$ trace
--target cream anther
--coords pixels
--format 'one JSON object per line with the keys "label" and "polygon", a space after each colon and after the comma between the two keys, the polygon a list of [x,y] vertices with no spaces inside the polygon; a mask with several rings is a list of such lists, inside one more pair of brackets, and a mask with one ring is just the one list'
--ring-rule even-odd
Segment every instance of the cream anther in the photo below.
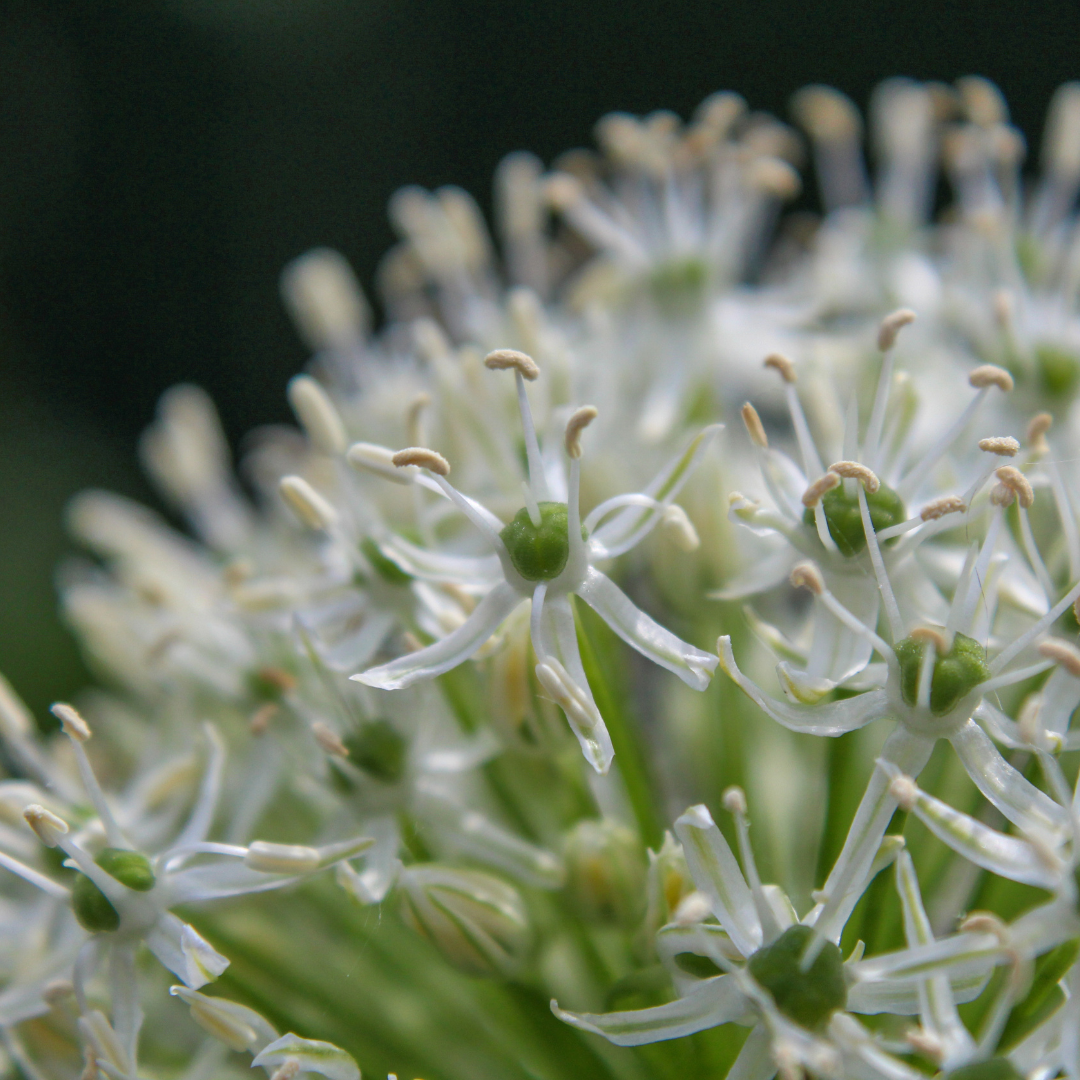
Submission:
{"label": "cream anther", "polygon": [[300,1073],[300,1063],[296,1058],[291,1058],[282,1064],[271,1076],[269,1080],[292,1080]]}
{"label": "cream anther", "polygon": [[778,353],[768,355],[763,363],[766,368],[770,368],[777,371],[785,383],[792,384],[797,381],[794,365],[790,359],[783,355]]}
{"label": "cream anther", "polygon": [[318,869],[320,864],[320,855],[316,849],[304,846],[255,841],[249,847],[243,861],[247,867],[264,873],[303,874]]}
{"label": "cream anther", "polygon": [[1067,671],[1070,675],[1080,680],[1080,649],[1075,645],[1067,641],[1057,638],[1049,638],[1041,643],[1038,648],[1038,652],[1044,657],[1053,661]]}
{"label": "cream anther", "polygon": [[282,496],[300,522],[307,527],[314,530],[324,530],[332,528],[338,522],[338,515],[333,506],[304,479],[298,476],[285,476],[279,482],[279,490]]}
{"label": "cream anther", "polygon": [[829,470],[811,484],[802,495],[801,500],[803,505],[808,508],[816,507],[821,498],[825,493],[838,487],[842,481],[841,476],[836,472]]}
{"label": "cream anther", "polygon": [[950,495],[938,498],[925,506],[920,513],[921,521],[928,521],[935,520],[952,513],[967,511],[967,507],[962,498],[955,495]]}
{"label": "cream anther", "polygon": [[1050,447],[1045,437],[1053,423],[1053,418],[1050,413],[1043,412],[1035,415],[1029,423],[1026,433],[1026,441],[1033,452],[1040,455],[1049,454]]}
{"label": "cream anther", "polygon": [[349,465],[356,469],[371,472],[381,477],[406,486],[412,483],[413,472],[400,469],[394,465],[394,452],[386,447],[376,444],[358,442],[351,445],[346,453],[346,459]]}
{"label": "cream anther", "polygon": [[581,182],[576,177],[564,172],[556,172],[549,176],[544,183],[544,196],[553,209],[561,211],[571,208],[582,200],[584,194]]}
{"label": "cream anther", "polygon": [[522,375],[526,380],[533,381],[537,379],[540,373],[539,367],[531,357],[520,351],[509,349],[500,349],[489,353],[484,360],[485,366],[492,370],[499,370],[512,369]]}
{"label": "cream anther", "polygon": [[989,912],[972,912],[960,924],[958,929],[962,932],[969,933],[985,933],[993,935],[1003,945],[1007,945],[1009,940],[1009,930],[1007,924],[996,915]]}
{"label": "cream anther", "polygon": [[916,313],[909,309],[898,309],[882,319],[879,329],[878,338],[878,347],[881,352],[887,352],[893,348],[898,335],[901,329],[916,320]]}
{"label": "cream anther", "polygon": [[50,707],[50,711],[61,723],[64,733],[81,743],[87,741],[92,735],[90,727],[74,707],[64,702],[56,702]]}
{"label": "cream anther", "polygon": [[311,726],[311,731],[316,742],[323,751],[329,755],[344,758],[349,757],[349,751],[338,735],[327,725],[321,721],[315,721]]}
{"label": "cream anther", "polygon": [[343,423],[327,392],[314,378],[306,375],[299,375],[290,380],[287,391],[288,400],[310,441],[317,451],[328,456],[336,456],[345,450],[347,439]]}
{"label": "cream anther", "polygon": [[734,815],[745,815],[747,812],[747,802],[745,794],[742,788],[737,786],[729,786],[722,794],[721,803],[725,810]]}
{"label": "cream anther", "polygon": [[948,652],[948,642],[944,634],[939,628],[923,626],[912,629],[908,637],[917,642],[932,644],[939,655]]}
{"label": "cream anther", "polygon": [[567,423],[565,431],[565,445],[567,453],[572,459],[579,459],[582,455],[582,450],[580,442],[580,433],[598,416],[598,410],[593,406],[587,405],[578,408],[570,417]]}
{"label": "cream anther", "polygon": [[802,88],[793,99],[793,110],[799,122],[807,131],[812,139],[824,142],[852,141],[860,136],[861,122],[855,106],[844,94],[830,87],[818,85]]}
{"label": "cream anther", "polygon": [[1034,499],[1034,492],[1032,486],[1025,476],[1014,466],[1003,466],[994,471],[1000,483],[1012,491],[1022,508],[1027,509],[1033,505]]}
{"label": "cream anther", "polygon": [[825,583],[822,575],[816,565],[810,562],[800,562],[793,567],[789,577],[790,584],[796,588],[805,588],[818,597],[825,593]]}
{"label": "cream anther", "polygon": [[982,451],[1002,456],[1014,457],[1018,452],[1021,446],[1016,439],[1010,436],[1003,437],[990,437],[979,440],[978,448]]}
{"label": "cream anther", "polygon": [[872,494],[880,489],[880,481],[872,470],[858,462],[842,460],[829,466],[829,471],[837,474],[841,477],[858,480],[863,486],[868,494]]}
{"label": "cream anther", "polygon": [[905,1040],[912,1048],[925,1057],[937,1064],[941,1063],[945,1055],[945,1047],[941,1039],[936,1035],[920,1027],[908,1029],[904,1036]]}
{"label": "cream anther", "polygon": [[987,79],[977,76],[968,76],[957,80],[956,86],[960,94],[962,105],[971,122],[981,127],[990,127],[1007,122],[1008,114],[1004,100],[999,89]]}
{"label": "cream anther", "polygon": [[748,402],[741,407],[741,415],[752,442],[762,448],[768,448],[768,440],[759,416],[753,405]]}
{"label": "cream anther", "polygon": [[16,739],[23,737],[33,729],[34,721],[29,711],[5,678],[0,674],[0,736]]}
{"label": "cream anther", "polygon": [[443,477],[449,476],[450,470],[449,464],[443,456],[435,451],[422,447],[410,447],[394,453],[392,457],[392,464],[399,468],[415,465],[424,468],[437,475]]}
{"label": "cream anther", "polygon": [[26,806],[23,812],[24,819],[45,846],[52,848],[57,846],[59,839],[69,832],[67,824],[60,818],[39,804],[34,803]]}
{"label": "cream anther", "polygon": [[996,386],[1006,393],[1012,391],[1014,384],[1013,377],[1003,368],[993,365],[981,365],[969,373],[969,384],[977,389],[981,389],[991,386]]}
{"label": "cream anther", "polygon": [[289,263],[281,275],[281,292],[286,305],[305,343],[314,350],[345,348],[362,335],[368,320],[367,304],[351,267],[342,255],[330,249],[320,248],[307,253]]}
{"label": "cream anther", "polygon": [[748,169],[747,180],[752,187],[776,198],[784,200],[791,199],[798,195],[801,188],[801,180],[797,171],[787,162],[775,157],[762,157],[753,161]]}
{"label": "cream anther", "polygon": [[661,520],[661,526],[679,549],[688,553],[697,550],[700,546],[700,538],[693,524],[682,507],[673,503],[664,510]]}
{"label": "cream anther", "polygon": [[917,785],[911,777],[902,774],[895,777],[891,782],[889,788],[890,794],[902,810],[910,812],[916,804],[918,793]]}

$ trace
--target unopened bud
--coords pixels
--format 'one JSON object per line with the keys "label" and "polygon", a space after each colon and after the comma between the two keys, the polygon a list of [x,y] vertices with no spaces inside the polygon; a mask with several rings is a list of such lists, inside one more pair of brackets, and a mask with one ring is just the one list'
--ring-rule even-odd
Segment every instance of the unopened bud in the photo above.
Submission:
{"label": "unopened bud", "polygon": [[642,918],[646,879],[646,858],[641,842],[633,831],[613,821],[587,819],[579,822],[567,835],[564,846],[564,859],[567,870],[567,893],[582,917],[593,923],[610,923],[629,928],[635,926]]}
{"label": "unopened bud", "polygon": [[309,375],[297,375],[289,382],[287,392],[289,403],[315,449],[328,456],[335,456],[344,452],[347,442],[344,426],[336,408],[322,385]]}
{"label": "unopened bud", "polygon": [[298,476],[284,476],[279,483],[280,493],[301,524],[313,530],[329,530],[337,524],[338,514],[332,505],[305,480]]}
{"label": "unopened bud", "polygon": [[[651,937],[662,926],[676,919],[690,896],[698,895],[681,846],[669,832],[665,832],[664,839],[659,852],[649,851],[646,884],[646,914],[643,926],[644,933]],[[707,906],[703,919],[710,913]]]}
{"label": "unopened bud", "polygon": [[29,804],[23,811],[23,818],[33,830],[43,844],[51,848],[56,847],[61,837],[67,834],[69,830],[67,824],[60,818],[39,804]]}
{"label": "unopened bud", "polygon": [[56,702],[50,707],[50,711],[61,722],[64,733],[73,739],[81,743],[87,741],[91,736],[91,729],[75,708],[69,704],[62,702]]}
{"label": "unopened bud", "polygon": [[481,871],[463,870],[432,864],[419,864],[403,868],[399,878],[401,911],[404,919],[415,930],[432,942],[452,965],[470,974],[508,976],[518,970],[531,942],[531,930],[524,904],[517,890],[502,880]]}
{"label": "unopened bud", "polygon": [[696,530],[683,508],[673,503],[665,509],[660,522],[666,533],[680,550],[689,553],[697,550],[700,546],[700,539]]}

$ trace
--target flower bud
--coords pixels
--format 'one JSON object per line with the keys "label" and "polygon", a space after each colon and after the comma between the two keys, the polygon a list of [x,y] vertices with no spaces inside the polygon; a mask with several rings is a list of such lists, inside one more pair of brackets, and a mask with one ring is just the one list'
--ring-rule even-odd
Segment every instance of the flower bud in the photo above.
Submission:
{"label": "flower bud", "polygon": [[673,920],[682,903],[696,888],[688,868],[681,844],[676,841],[670,832],[665,832],[663,843],[658,852],[648,851],[649,863],[646,880],[647,905],[643,931],[650,938],[660,928]]}
{"label": "flower bud", "polygon": [[568,834],[565,841],[565,858],[568,879],[567,888],[570,896],[584,918],[594,922],[613,923],[628,928],[637,924],[644,914],[646,895],[646,863],[641,842],[633,831],[615,822],[607,820],[582,820]]}
{"label": "flower bud", "polygon": [[450,964],[470,974],[488,976],[508,976],[518,969],[530,945],[531,930],[522,898],[516,889],[494,876],[478,871],[462,870],[431,864],[423,864],[404,868],[399,878],[401,914],[406,922],[435,945]]}

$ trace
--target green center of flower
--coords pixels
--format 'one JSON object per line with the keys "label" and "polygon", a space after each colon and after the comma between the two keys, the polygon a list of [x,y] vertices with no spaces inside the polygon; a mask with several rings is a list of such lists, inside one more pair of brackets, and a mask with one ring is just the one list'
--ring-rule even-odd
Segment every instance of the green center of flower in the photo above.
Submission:
{"label": "green center of flower", "polygon": [[669,260],[657,266],[649,275],[648,286],[653,299],[661,313],[671,316],[681,315],[698,306],[705,293],[709,278],[709,269],[704,260],[696,257]]}
{"label": "green center of flower", "polygon": [[826,942],[807,971],[801,969],[802,958],[814,935],[812,927],[797,924],[788,929],[769,945],[758,950],[749,958],[748,969],[756,981],[769,992],[781,1014],[810,1030],[821,1030],[833,1012],[846,1006],[847,988],[840,949],[831,942]]}
{"label": "green center of flower", "polygon": [[[90,932],[111,932],[119,929],[120,917],[114,906],[94,882],[84,874],[78,873],[72,886],[72,901],[74,913],[79,923]],[[155,877],[149,862],[142,854],[129,850],[107,847],[96,856],[95,861],[104,871],[130,889],[142,892],[148,891],[155,886]]]}
{"label": "green center of flower", "polygon": [[373,571],[385,582],[395,585],[410,585],[412,577],[384,554],[375,540],[370,537],[364,537],[360,543],[360,550],[371,566]]}
{"label": "green center of flower", "polygon": [[[866,541],[857,493],[847,494],[846,484],[842,484],[824,494],[821,501],[829,532],[841,553],[849,557],[856,555],[864,549]],[[900,496],[892,489],[882,484],[877,491],[866,495],[870,519],[876,533],[907,520]],[[807,526],[815,527],[815,512],[813,508],[806,508],[802,519]]]}
{"label": "green center of flower", "polygon": [[[942,715],[951,711],[959,701],[980,683],[989,678],[991,673],[985,662],[985,651],[977,641],[958,632],[954,637],[952,649],[947,653],[936,657],[931,681],[930,708],[933,714]],[[914,706],[917,700],[919,676],[924,644],[909,637],[895,644],[894,651],[900,666],[902,699],[910,706]]]}
{"label": "green center of flower", "polygon": [[994,1057],[983,1061],[973,1063],[951,1071],[945,1075],[945,1080],[1022,1080],[1022,1075],[1006,1057]]}
{"label": "green center of flower", "polygon": [[568,526],[568,508],[565,503],[539,502],[540,522],[538,526],[533,524],[527,508],[522,508],[502,530],[500,536],[508,551],[512,564],[522,577],[530,581],[550,580],[556,578],[566,566],[569,553]]}
{"label": "green center of flower", "polygon": [[345,739],[350,761],[373,777],[388,783],[395,783],[404,775],[407,743],[386,719],[378,719],[364,724],[357,733]]}

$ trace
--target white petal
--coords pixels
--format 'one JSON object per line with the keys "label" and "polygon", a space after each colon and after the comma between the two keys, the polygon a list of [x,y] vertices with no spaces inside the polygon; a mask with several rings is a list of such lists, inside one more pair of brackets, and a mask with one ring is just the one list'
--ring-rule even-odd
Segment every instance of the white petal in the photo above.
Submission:
{"label": "white petal", "polygon": [[406,655],[386,664],[352,676],[353,680],[378,688],[388,690],[404,688],[418,681],[429,679],[452,669],[472,657],[523,599],[517,591],[504,582],[499,584],[483,598],[465,622],[446,637],[423,649]]}
{"label": "white petal", "polygon": [[605,575],[590,566],[585,579],[577,592],[605,621],[621,638],[653,662],[673,672],[694,689],[703,690],[708,686],[712,672],[718,664],[718,657],[693,647],[662,627],[641,610]]}
{"label": "white petal", "polygon": [[843,700],[810,706],[803,706],[784,702],[766,695],[756,684],[742,673],[735,661],[729,637],[723,635],[718,642],[720,667],[766,714],[790,730],[820,735],[835,736],[861,727],[872,720],[890,715],[886,690],[876,690]]}
{"label": "white petal", "polygon": [[689,869],[697,887],[709,897],[713,912],[744,957],[748,957],[762,945],[762,930],[749,887],[729,846],[704,805],[698,805],[690,809],[676,821],[675,830],[682,844]]}
{"label": "white petal", "polygon": [[167,911],[155,923],[146,934],[144,939],[147,946],[163,965],[183,980],[186,985],[194,990],[217,978],[228,966],[229,960],[217,952],[191,927]]}
{"label": "white petal", "polygon": [[478,582],[497,583],[502,576],[501,564],[497,555],[471,556],[441,553],[417,546],[396,535],[386,541],[381,547],[382,553],[406,573],[429,581],[474,584]]}
{"label": "white petal", "polygon": [[561,1010],[555,1001],[551,1002],[552,1011],[561,1020],[581,1030],[601,1035],[618,1046],[634,1046],[681,1037],[738,1019],[746,1013],[746,1001],[732,976],[720,976],[701,985],[687,996],[658,1007],[602,1014],[575,1013]]}
{"label": "white petal", "polygon": [[312,1072],[321,1074],[331,1080],[360,1080],[360,1071],[351,1055],[328,1042],[304,1039],[292,1033],[288,1033],[264,1048],[252,1061],[252,1067],[266,1067],[270,1073],[291,1059],[299,1062],[301,1072]]}

